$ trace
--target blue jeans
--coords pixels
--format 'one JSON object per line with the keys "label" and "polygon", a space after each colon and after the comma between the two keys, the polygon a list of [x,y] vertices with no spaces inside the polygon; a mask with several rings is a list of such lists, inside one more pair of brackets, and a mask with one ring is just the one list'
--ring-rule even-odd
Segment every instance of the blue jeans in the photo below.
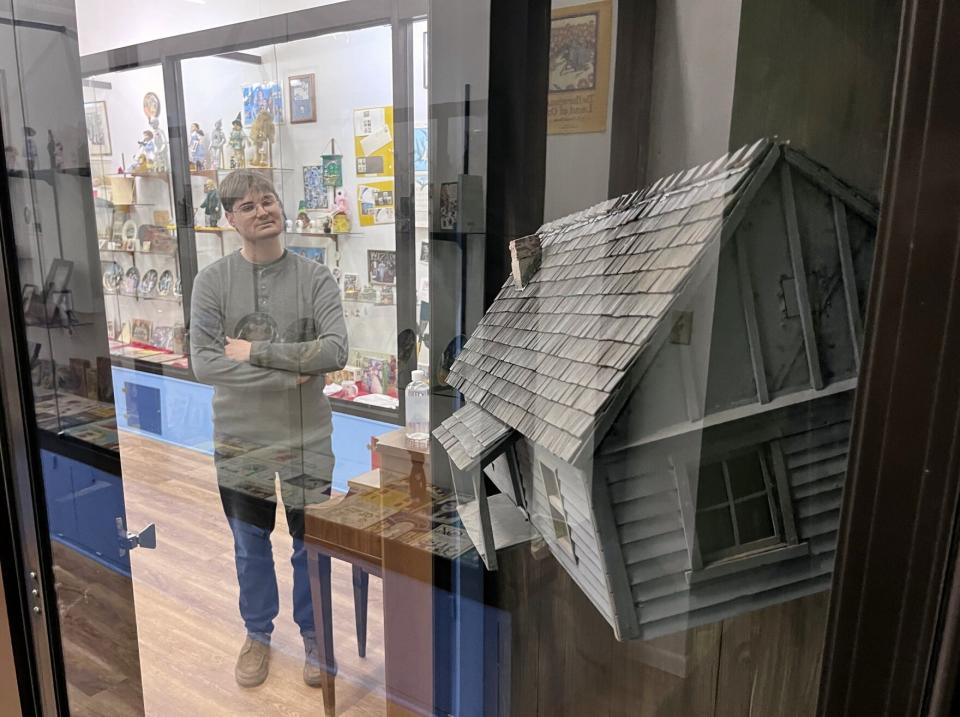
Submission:
{"label": "blue jeans", "polygon": [[[235,451],[229,453],[217,446],[215,458],[220,496],[234,539],[235,559],[240,593],[239,608],[248,633],[267,642],[273,630],[273,622],[279,612],[279,596],[271,542],[277,507],[276,482],[278,465],[270,466],[253,455]],[[313,636],[315,632],[312,600],[304,541],[304,507],[327,499],[332,481],[333,459],[329,437],[304,455],[303,463],[294,461],[279,473],[280,491],[293,544],[291,563],[293,570],[293,617],[302,635]],[[319,556],[320,573],[330,575],[330,557]]]}
{"label": "blue jeans", "polygon": [[[235,559],[240,591],[239,607],[247,632],[266,639],[273,631],[273,621],[279,613],[279,596],[270,535],[272,531],[235,518],[228,518],[234,538]],[[293,537],[293,552],[291,558],[293,570],[293,617],[302,634],[312,636],[315,632],[313,609],[307,564],[306,550],[302,537]],[[330,557],[319,556],[320,570],[330,572]]]}

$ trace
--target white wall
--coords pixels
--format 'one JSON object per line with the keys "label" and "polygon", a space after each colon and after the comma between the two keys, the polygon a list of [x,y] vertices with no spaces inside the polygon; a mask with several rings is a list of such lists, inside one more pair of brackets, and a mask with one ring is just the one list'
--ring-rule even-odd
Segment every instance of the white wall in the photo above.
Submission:
{"label": "white wall", "polygon": [[[544,221],[550,221],[601,202],[607,198],[609,182],[609,167],[611,147],[611,129],[614,88],[616,80],[615,69],[618,0],[612,0],[612,15],[610,67],[610,77],[606,126],[603,132],[575,134],[547,135]],[[552,5],[554,9],[580,4],[585,0],[553,0]]]}
{"label": "white wall", "polygon": [[669,174],[716,158],[728,151],[739,31],[741,0],[658,0],[655,32],[650,143],[647,177],[650,182]]}
{"label": "white wall", "polygon": [[335,3],[339,0],[76,0],[77,22],[81,55],[89,54],[157,39]]}

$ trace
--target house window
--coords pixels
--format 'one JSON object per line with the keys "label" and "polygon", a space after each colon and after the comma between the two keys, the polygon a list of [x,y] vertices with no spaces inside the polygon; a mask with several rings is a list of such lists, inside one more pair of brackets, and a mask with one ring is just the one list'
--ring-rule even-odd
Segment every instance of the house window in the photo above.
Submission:
{"label": "house window", "polygon": [[706,564],[784,543],[781,529],[782,521],[775,489],[770,478],[771,474],[761,451],[754,450],[702,466],[700,470],[696,506],[696,532],[702,562]]}
{"label": "house window", "polygon": [[556,473],[553,469],[541,462],[540,466],[552,524],[557,542],[572,555],[572,545],[571,538]]}

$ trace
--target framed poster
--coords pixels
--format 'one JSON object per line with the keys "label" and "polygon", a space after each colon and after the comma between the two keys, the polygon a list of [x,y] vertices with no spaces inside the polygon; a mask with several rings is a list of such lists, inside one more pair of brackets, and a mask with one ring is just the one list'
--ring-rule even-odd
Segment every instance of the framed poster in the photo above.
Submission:
{"label": "framed poster", "polygon": [[307,165],[303,167],[303,176],[304,200],[306,209],[329,209],[329,194],[324,177],[324,167],[321,165]]}
{"label": "framed poster", "polygon": [[326,264],[326,247],[291,246],[287,246],[287,249],[290,253],[298,255],[320,264]]}
{"label": "framed poster", "polygon": [[610,66],[612,13],[610,0],[556,9],[552,12],[549,55],[548,118],[548,134],[557,134],[602,132],[606,130]]}
{"label": "framed poster", "polygon": [[84,102],[87,139],[90,154],[94,156],[107,156],[112,154],[111,143],[106,105],[105,101]]}
{"label": "framed poster", "polygon": [[283,94],[279,81],[242,85],[243,110],[242,115],[244,126],[251,126],[260,110],[266,110],[271,113],[274,124],[278,125],[283,122]]}
{"label": "framed poster", "polygon": [[394,203],[394,184],[392,180],[362,184],[358,186],[358,213],[360,226],[365,227],[381,224],[389,224],[395,222]]}
{"label": "framed poster", "polygon": [[315,74],[302,74],[288,77],[290,112],[290,124],[316,122]]}
{"label": "framed poster", "polygon": [[393,107],[376,107],[374,108],[358,109],[354,111],[354,130],[356,166],[356,174],[361,177],[393,176],[394,170]]}
{"label": "framed poster", "polygon": [[439,229],[443,231],[457,231],[458,227],[459,203],[459,187],[457,182],[450,182],[441,184],[440,191],[439,214]]}
{"label": "framed poster", "polygon": [[368,276],[370,284],[385,285],[393,285],[396,281],[396,252],[393,250],[374,250],[372,249],[367,251],[368,266]]}

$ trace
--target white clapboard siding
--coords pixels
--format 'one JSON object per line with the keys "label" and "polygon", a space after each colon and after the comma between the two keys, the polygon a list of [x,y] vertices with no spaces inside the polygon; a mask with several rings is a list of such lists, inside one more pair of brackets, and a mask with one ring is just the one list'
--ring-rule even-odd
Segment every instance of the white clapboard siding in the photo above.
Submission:
{"label": "white clapboard siding", "polygon": [[569,532],[573,556],[555,538],[553,521],[538,466],[534,466],[537,450],[526,444],[518,452],[518,460],[534,474],[533,489],[529,494],[531,520],[544,539],[552,553],[574,581],[609,622],[614,622],[613,609],[593,517],[583,475],[578,469],[554,459],[549,463],[556,468],[557,480]]}
{"label": "white clapboard siding", "polygon": [[830,573],[786,585],[777,589],[753,593],[740,599],[690,613],[683,613],[661,620],[644,624],[644,635],[646,639],[662,636],[717,622],[726,618],[794,600],[828,590],[831,583]]}

